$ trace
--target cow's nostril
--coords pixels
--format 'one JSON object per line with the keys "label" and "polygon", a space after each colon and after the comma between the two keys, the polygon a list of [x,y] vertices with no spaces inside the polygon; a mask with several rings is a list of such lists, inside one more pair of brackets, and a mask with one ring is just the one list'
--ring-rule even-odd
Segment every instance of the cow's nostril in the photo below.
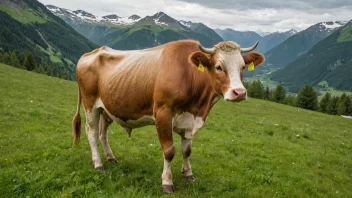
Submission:
{"label": "cow's nostril", "polygon": [[233,92],[236,98],[236,100],[241,100],[245,99],[246,95],[246,89],[242,88],[237,88],[233,89]]}
{"label": "cow's nostril", "polygon": [[233,92],[235,96],[238,96],[238,94],[236,90],[234,88]]}

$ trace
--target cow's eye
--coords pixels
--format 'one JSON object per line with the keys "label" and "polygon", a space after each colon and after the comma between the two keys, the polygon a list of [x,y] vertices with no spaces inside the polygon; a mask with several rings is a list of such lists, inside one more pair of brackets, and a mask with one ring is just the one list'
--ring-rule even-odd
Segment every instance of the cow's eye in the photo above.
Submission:
{"label": "cow's eye", "polygon": [[220,67],[219,65],[215,67],[217,71],[222,71],[221,65]]}

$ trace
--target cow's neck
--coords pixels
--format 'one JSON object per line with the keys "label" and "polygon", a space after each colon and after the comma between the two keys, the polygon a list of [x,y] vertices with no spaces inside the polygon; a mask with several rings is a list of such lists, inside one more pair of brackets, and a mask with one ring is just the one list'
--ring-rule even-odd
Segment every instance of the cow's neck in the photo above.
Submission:
{"label": "cow's neck", "polygon": [[203,79],[201,85],[202,83],[202,90],[199,92],[193,93],[192,97],[191,95],[192,101],[192,103],[189,108],[193,110],[189,111],[196,116],[196,115],[203,118],[203,120],[205,120],[211,109],[219,100],[222,96],[221,96],[217,93],[216,92],[211,84],[210,80],[207,75],[207,78]]}

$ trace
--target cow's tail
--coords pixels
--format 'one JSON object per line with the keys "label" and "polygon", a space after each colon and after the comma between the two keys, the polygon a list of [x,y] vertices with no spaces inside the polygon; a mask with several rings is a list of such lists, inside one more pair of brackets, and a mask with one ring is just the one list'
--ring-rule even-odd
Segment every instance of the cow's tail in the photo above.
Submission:
{"label": "cow's tail", "polygon": [[81,131],[81,123],[80,108],[82,99],[80,90],[78,87],[78,100],[77,109],[72,121],[72,132],[74,140],[73,143],[73,147],[74,147],[79,144]]}

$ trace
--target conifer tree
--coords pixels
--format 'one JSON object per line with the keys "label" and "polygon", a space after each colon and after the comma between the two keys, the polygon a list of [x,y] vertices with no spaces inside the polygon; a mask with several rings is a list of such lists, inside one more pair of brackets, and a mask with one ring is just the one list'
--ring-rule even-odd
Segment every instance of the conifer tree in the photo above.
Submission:
{"label": "conifer tree", "polygon": [[20,61],[19,61],[16,53],[15,52],[14,50],[11,54],[10,61],[11,66],[17,67],[21,67]]}
{"label": "conifer tree", "polygon": [[32,54],[30,53],[26,55],[24,61],[23,65],[26,69],[30,71],[34,70],[37,66],[36,62]]}
{"label": "conifer tree", "polygon": [[279,103],[283,103],[285,99],[286,95],[286,91],[285,90],[281,84],[277,85],[277,86],[274,92],[274,100]]}
{"label": "conifer tree", "polygon": [[324,113],[327,113],[327,108],[331,99],[331,95],[328,91],[323,97],[320,102],[320,111]]}
{"label": "conifer tree", "polygon": [[336,115],[337,113],[337,105],[339,98],[340,97],[334,96],[333,96],[330,101],[327,107],[327,113],[329,114]]}
{"label": "conifer tree", "polygon": [[297,99],[297,106],[306,109],[313,110],[317,110],[318,108],[318,99],[317,94],[313,87],[309,84],[308,84],[304,86],[304,87],[299,93]]}

